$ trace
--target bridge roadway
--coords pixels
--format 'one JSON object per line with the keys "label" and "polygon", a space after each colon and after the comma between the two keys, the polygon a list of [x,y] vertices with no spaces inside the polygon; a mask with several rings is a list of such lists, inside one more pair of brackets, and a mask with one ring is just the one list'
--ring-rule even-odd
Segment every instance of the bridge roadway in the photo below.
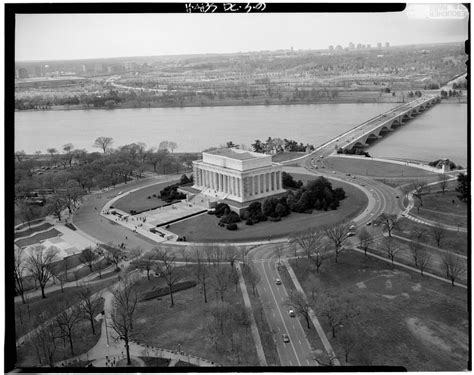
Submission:
{"label": "bridge roadway", "polygon": [[[351,148],[361,140],[367,139],[374,132],[380,135],[380,130],[385,126],[390,132],[393,127],[403,125],[403,118],[412,118],[414,114],[424,110],[432,105],[439,100],[439,96],[431,95],[421,97],[407,103],[402,104],[382,114],[378,115],[326,142],[319,146],[310,154],[298,158],[280,162],[280,164],[295,164],[295,162],[303,162],[309,157],[325,157],[335,153],[337,148]],[[401,122],[397,125],[392,123],[395,121]],[[365,140],[361,147],[365,146]]]}

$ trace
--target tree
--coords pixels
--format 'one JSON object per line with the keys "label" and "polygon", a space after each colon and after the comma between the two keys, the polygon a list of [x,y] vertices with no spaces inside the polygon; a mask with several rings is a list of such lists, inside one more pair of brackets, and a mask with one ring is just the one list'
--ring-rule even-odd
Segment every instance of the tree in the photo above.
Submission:
{"label": "tree", "polygon": [[339,329],[350,323],[350,321],[359,315],[359,310],[355,307],[351,301],[351,297],[344,293],[340,294],[332,294],[322,295],[318,304],[321,314],[326,317],[328,324],[331,329],[333,338],[336,338],[336,334]]}
{"label": "tree", "polygon": [[89,320],[91,326],[92,334],[95,335],[94,319],[97,314],[101,311],[102,303],[102,298],[97,294],[93,294],[91,290],[87,287],[83,287],[76,293],[79,298],[79,307],[81,314],[83,318]]}
{"label": "tree", "polygon": [[63,151],[66,152],[67,158],[67,160],[70,166],[72,165],[73,154],[72,151],[74,148],[75,147],[71,144],[73,143],[68,143],[63,146]]}
{"label": "tree", "polygon": [[253,294],[255,297],[256,295],[256,287],[257,285],[260,281],[260,274],[256,273],[254,269],[250,265],[244,264],[242,267],[242,272],[244,277],[250,284],[252,288]]}
{"label": "tree", "polygon": [[25,291],[23,282],[25,276],[25,272],[27,268],[27,265],[25,261],[24,249],[22,248],[15,247],[14,254],[14,268],[15,292],[21,296],[22,302],[24,305],[26,302],[24,294]]}
{"label": "tree", "polygon": [[439,182],[442,192],[443,196],[444,194],[448,184],[449,179],[449,175],[442,173],[443,174],[439,174],[438,177]]}
{"label": "tree", "polygon": [[196,273],[196,277],[198,281],[201,286],[201,291],[203,295],[205,304],[206,303],[208,303],[207,296],[207,284],[210,277],[210,274],[208,266],[207,266],[201,262],[201,257],[200,259],[199,254],[197,254],[197,262]]}
{"label": "tree", "polygon": [[169,142],[167,141],[161,141],[158,148],[159,151],[167,151],[169,148]]}
{"label": "tree", "polygon": [[74,356],[73,333],[75,325],[79,322],[81,318],[79,308],[72,306],[64,306],[63,311],[56,316],[55,321],[59,329],[60,334],[59,338],[68,339],[70,347],[71,355]]}
{"label": "tree", "polygon": [[156,255],[153,251],[146,254],[142,257],[134,262],[135,266],[139,269],[143,271],[146,271],[147,275],[147,279],[150,280],[150,271],[154,268],[156,260]]}
{"label": "tree", "polygon": [[59,221],[61,221],[62,211],[67,207],[66,204],[65,200],[60,196],[56,194],[54,196],[49,199],[48,200],[45,207],[45,212],[55,214]]}
{"label": "tree", "polygon": [[127,364],[131,366],[129,343],[135,336],[133,329],[133,323],[134,315],[138,299],[138,294],[132,283],[128,279],[124,279],[119,287],[114,290],[113,295],[113,310],[111,316],[111,327],[117,334],[119,339],[123,341],[125,346],[127,359]]}
{"label": "tree", "polygon": [[283,253],[283,246],[280,244],[279,244],[275,246],[275,253],[278,257],[278,264],[281,264],[281,257]]}
{"label": "tree", "polygon": [[58,153],[57,149],[53,148],[48,148],[47,151],[50,155],[52,161],[54,156],[54,155]]}
{"label": "tree", "polygon": [[392,266],[393,268],[394,264],[394,259],[395,255],[399,250],[399,249],[394,242],[392,237],[385,237],[382,242],[383,247],[387,253],[387,257],[391,260]]}
{"label": "tree", "polygon": [[231,274],[227,268],[221,267],[216,267],[212,276],[211,280],[211,284],[214,289],[216,296],[220,296],[221,303],[223,302],[225,293],[228,288],[229,284],[231,281]]}
{"label": "tree", "polygon": [[42,245],[35,245],[30,248],[30,253],[27,257],[26,261],[28,269],[34,279],[37,280],[40,287],[41,288],[42,298],[46,298],[44,290],[47,283],[52,277],[53,275],[50,269],[50,264],[55,260],[58,253],[58,249],[52,246],[47,249]]}
{"label": "tree", "polygon": [[399,228],[400,220],[397,215],[394,214],[382,213],[375,221],[376,224],[380,224],[383,228],[385,230],[388,232],[388,236],[391,237],[392,231],[395,229]]}
{"label": "tree", "polygon": [[370,235],[365,227],[361,227],[358,232],[359,244],[359,248],[363,249],[366,256],[367,254],[367,250],[369,246],[370,240]]}
{"label": "tree", "polygon": [[460,173],[457,178],[458,183],[456,188],[455,191],[459,193],[459,199],[463,201],[467,202],[468,199],[470,194],[469,189],[470,191],[470,182],[467,174],[461,173]]}
{"label": "tree", "polygon": [[239,254],[237,250],[234,246],[228,245],[224,247],[223,251],[225,260],[229,262],[230,266],[233,268],[235,263],[237,260],[239,256]]}
{"label": "tree", "polygon": [[156,265],[156,270],[160,275],[166,282],[168,286],[170,294],[171,307],[175,306],[174,305],[173,292],[173,288],[183,277],[181,270],[176,265],[175,256],[170,254],[166,249],[155,249],[157,262]]}
{"label": "tree", "polygon": [[78,259],[81,263],[89,268],[90,272],[93,272],[93,266],[94,262],[97,257],[96,253],[95,253],[90,246],[82,251]]}
{"label": "tree", "polygon": [[173,154],[174,150],[174,148],[175,150],[178,146],[176,142],[171,141],[169,142],[168,143],[168,147],[171,151]]}
{"label": "tree", "polygon": [[93,148],[94,147],[102,149],[104,154],[105,154],[110,147],[113,143],[113,138],[109,137],[98,137],[94,142]]}
{"label": "tree", "polygon": [[119,262],[123,259],[124,255],[122,251],[121,250],[116,248],[111,244],[109,244],[106,248],[104,245],[100,251],[109,264],[114,264],[115,266],[115,272],[120,271]]}
{"label": "tree", "polygon": [[437,223],[431,227],[431,235],[436,242],[438,248],[440,247],[440,243],[442,239],[446,237],[446,232],[444,228],[440,223]]}
{"label": "tree", "polygon": [[431,259],[431,255],[424,249],[420,249],[418,253],[418,261],[417,259],[418,266],[419,270],[420,268],[421,275],[422,277],[424,271],[427,267]]}
{"label": "tree", "polygon": [[348,363],[349,361],[349,355],[355,346],[356,344],[356,335],[351,328],[346,326],[345,328],[344,326],[338,338],[338,341],[340,345],[344,351],[345,358],[345,362]]}
{"label": "tree", "polygon": [[288,299],[285,303],[286,306],[293,308],[296,314],[302,317],[306,320],[308,330],[311,328],[310,323],[310,314],[311,308],[304,295],[300,292],[292,290],[289,295]]}
{"label": "tree", "polygon": [[420,201],[420,205],[423,206],[423,195],[427,194],[430,190],[430,186],[429,188],[427,181],[417,180],[412,183],[413,192],[413,196],[419,200]]}
{"label": "tree", "polygon": [[326,227],[325,230],[326,236],[333,242],[335,249],[335,262],[337,263],[339,254],[344,250],[343,244],[349,236],[351,223],[343,223],[330,227]]}
{"label": "tree", "polygon": [[316,267],[316,272],[319,273],[320,268],[322,265],[323,261],[325,257],[326,250],[326,246],[322,248],[317,250],[313,256],[312,255],[311,259],[313,263]]}
{"label": "tree", "polygon": [[443,255],[442,260],[446,273],[446,277],[451,280],[453,288],[455,285],[455,280],[466,271],[460,261],[460,258],[451,252],[448,252]]}
{"label": "tree", "polygon": [[318,231],[314,228],[311,228],[291,234],[289,238],[290,243],[294,243],[298,244],[305,253],[309,261],[311,256],[318,248],[320,244],[323,237],[323,233]]}

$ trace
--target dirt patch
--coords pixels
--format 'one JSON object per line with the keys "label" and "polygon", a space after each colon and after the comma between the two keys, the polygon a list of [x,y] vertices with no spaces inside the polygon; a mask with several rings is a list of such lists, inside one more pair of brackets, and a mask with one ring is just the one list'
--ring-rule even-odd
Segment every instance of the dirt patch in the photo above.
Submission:
{"label": "dirt patch", "polygon": [[409,294],[404,292],[405,293],[401,293],[402,296],[408,298],[410,298],[410,295]]}
{"label": "dirt patch", "polygon": [[385,287],[388,289],[392,289],[392,284],[391,279],[390,281],[389,279],[385,281]]}
{"label": "dirt patch", "polygon": [[366,288],[367,288],[366,284],[363,282],[360,282],[356,283],[356,286],[361,289]]}
{"label": "dirt patch", "polygon": [[413,287],[412,285],[412,289],[413,291],[417,291],[418,292],[422,290],[422,287],[420,283],[415,284]]}
{"label": "dirt patch", "polygon": [[381,295],[384,297],[390,299],[394,299],[398,296],[396,295]]}

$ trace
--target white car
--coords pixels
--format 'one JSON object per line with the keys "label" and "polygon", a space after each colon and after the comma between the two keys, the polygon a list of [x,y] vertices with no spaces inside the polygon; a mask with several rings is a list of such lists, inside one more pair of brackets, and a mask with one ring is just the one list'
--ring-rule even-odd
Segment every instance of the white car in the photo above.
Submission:
{"label": "white car", "polygon": [[295,313],[293,309],[290,309],[288,312],[289,316],[291,317],[295,317]]}
{"label": "white car", "polygon": [[276,279],[276,285],[281,285],[282,283],[280,279]]}

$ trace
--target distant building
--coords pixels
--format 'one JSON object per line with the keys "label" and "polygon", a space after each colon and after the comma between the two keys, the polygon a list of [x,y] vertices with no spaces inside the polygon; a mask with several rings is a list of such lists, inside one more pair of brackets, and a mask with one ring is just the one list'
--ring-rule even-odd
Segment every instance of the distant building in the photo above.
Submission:
{"label": "distant building", "polygon": [[349,49],[354,49],[355,47],[354,43],[350,42],[348,46]]}
{"label": "distant building", "polygon": [[362,49],[363,47],[364,46],[360,43],[358,43],[356,48],[358,49]]}
{"label": "distant building", "polygon": [[366,47],[368,49],[372,48],[371,47],[371,44],[367,44]]}
{"label": "distant building", "polygon": [[336,48],[337,51],[339,51],[343,50],[343,47],[341,45],[337,45]]}
{"label": "distant building", "polygon": [[385,48],[389,48],[390,47],[390,43],[389,42],[385,42]]}
{"label": "distant building", "polygon": [[42,77],[43,75],[43,71],[42,66],[34,66],[35,72],[36,77]]}
{"label": "distant building", "polygon": [[380,42],[377,43],[377,48],[382,48],[382,43]]}
{"label": "distant building", "polygon": [[334,50],[334,46],[332,45],[330,45],[328,49],[330,50],[328,51],[333,51]]}

